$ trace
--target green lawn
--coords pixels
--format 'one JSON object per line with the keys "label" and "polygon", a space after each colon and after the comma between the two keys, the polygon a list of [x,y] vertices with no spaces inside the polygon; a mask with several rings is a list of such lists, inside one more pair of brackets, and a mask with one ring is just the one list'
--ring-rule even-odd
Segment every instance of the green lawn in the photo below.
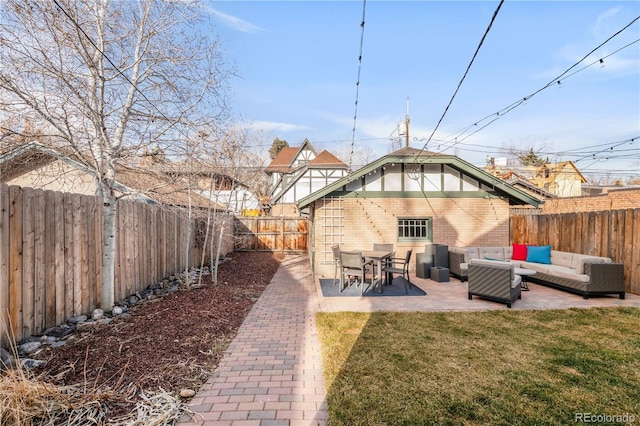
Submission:
{"label": "green lawn", "polygon": [[640,308],[595,308],[562,310],[423,313],[321,313],[316,316],[323,352],[330,425],[494,424],[503,425],[558,425],[575,424],[576,414],[635,416],[635,422],[640,422]]}

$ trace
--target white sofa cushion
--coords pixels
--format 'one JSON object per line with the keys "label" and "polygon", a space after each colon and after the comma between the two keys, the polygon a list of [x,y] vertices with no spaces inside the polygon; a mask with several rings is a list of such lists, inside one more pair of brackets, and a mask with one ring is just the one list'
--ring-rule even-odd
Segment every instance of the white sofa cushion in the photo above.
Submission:
{"label": "white sofa cushion", "polygon": [[576,273],[580,274],[584,274],[584,263],[612,263],[612,260],[610,258],[594,256],[579,254],[574,254],[572,266]]}
{"label": "white sofa cushion", "polygon": [[480,257],[479,252],[479,248],[477,247],[467,247],[465,251],[465,255],[464,257],[465,263],[469,263],[471,259],[479,259]]}
{"label": "white sofa cushion", "polygon": [[514,278],[511,283],[511,288],[516,288],[520,286],[522,281],[522,277],[519,275],[515,275]]}
{"label": "white sofa cushion", "polygon": [[572,268],[574,253],[561,251],[551,250],[550,261],[551,259],[551,264],[556,265]]}
{"label": "white sofa cushion", "polygon": [[551,276],[555,276],[560,278],[564,278],[576,281],[587,283],[591,280],[589,275],[579,274],[575,273],[573,269],[567,268],[562,270],[556,269],[549,271]]}
{"label": "white sofa cushion", "polygon": [[553,266],[553,265],[537,263],[533,262],[522,262],[520,265],[521,268],[534,270],[538,273],[547,273],[549,268]]}
{"label": "white sofa cushion", "polygon": [[487,258],[494,259],[505,260],[504,247],[479,247],[478,249],[480,258]]}
{"label": "white sofa cushion", "polygon": [[506,247],[504,247],[504,259],[512,259],[513,255],[513,247],[510,245]]}
{"label": "white sofa cushion", "polygon": [[502,269],[510,269],[511,273],[511,279],[514,280],[514,265],[507,261],[494,260],[480,259],[472,259],[470,264],[477,265],[481,265],[494,267]]}

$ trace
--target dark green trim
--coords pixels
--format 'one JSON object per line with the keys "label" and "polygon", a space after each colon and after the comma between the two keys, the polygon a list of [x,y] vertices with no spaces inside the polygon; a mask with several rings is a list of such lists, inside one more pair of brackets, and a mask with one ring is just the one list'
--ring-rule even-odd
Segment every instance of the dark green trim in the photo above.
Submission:
{"label": "dark green trim", "polygon": [[[478,181],[479,185],[485,185],[494,189],[496,196],[502,196],[508,198],[511,205],[518,205],[529,204],[537,208],[542,202],[536,198],[493,176],[486,172],[455,156],[431,153],[414,149],[403,149],[403,155],[390,154],[381,158],[314,193],[298,201],[298,207],[303,207],[329,194],[337,196],[345,194],[345,185],[361,178],[368,173],[378,169],[383,173],[382,167],[390,163],[403,164],[437,164],[446,165]],[[466,193],[468,197],[471,192],[456,192],[455,198],[459,198]],[[374,196],[375,192],[357,191],[367,196]],[[444,187],[444,181],[443,166],[440,170],[442,187]],[[452,192],[439,192],[444,196],[454,197]],[[423,197],[429,193],[419,193]],[[384,188],[384,181],[381,187]]]}
{"label": "dark green trim", "polygon": [[459,191],[455,192],[429,191],[422,192],[420,191],[390,191],[386,192],[382,191],[335,191],[331,194],[335,196],[340,196],[344,198],[356,198],[360,197],[373,198],[453,198],[457,199],[470,198],[486,198],[497,199],[501,196],[481,191]]}

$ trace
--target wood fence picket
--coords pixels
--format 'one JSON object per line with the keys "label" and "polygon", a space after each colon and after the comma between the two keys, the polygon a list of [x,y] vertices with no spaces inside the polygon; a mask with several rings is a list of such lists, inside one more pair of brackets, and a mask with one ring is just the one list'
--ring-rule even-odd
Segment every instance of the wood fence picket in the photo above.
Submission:
{"label": "wood fence picket", "polygon": [[[89,313],[100,306],[102,279],[102,199],[97,197],[41,190],[0,184],[0,347],[6,347],[10,337],[17,341],[39,333],[76,315]],[[164,206],[127,201],[119,201],[116,255],[115,300],[119,300],[143,290],[152,283],[200,263],[203,247],[197,240],[195,232],[186,240],[189,219],[182,209],[171,209]],[[223,248],[223,255],[233,250],[233,226],[223,228],[227,243]],[[185,243],[190,245],[189,260],[185,254]],[[229,224],[233,224],[232,215],[223,214]],[[195,230],[200,219],[192,219]]]}
{"label": "wood fence picket", "polygon": [[513,243],[542,245],[552,245],[554,250],[582,253],[592,255],[609,257],[615,262],[624,264],[624,274],[626,291],[635,294],[640,294],[640,225],[640,208],[605,211],[596,211],[550,214],[542,214],[538,212],[531,214],[521,214],[510,216],[510,235]]}

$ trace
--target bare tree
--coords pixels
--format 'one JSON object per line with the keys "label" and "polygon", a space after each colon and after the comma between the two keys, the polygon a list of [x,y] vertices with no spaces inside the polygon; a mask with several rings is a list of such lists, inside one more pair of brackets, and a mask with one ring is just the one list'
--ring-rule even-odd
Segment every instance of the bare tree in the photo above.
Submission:
{"label": "bare tree", "polygon": [[43,131],[54,144],[75,152],[95,174],[97,194],[103,197],[104,236],[102,308],[110,309],[114,302],[114,258],[116,230],[115,216],[119,194],[114,189],[117,165],[150,144],[161,146],[170,156],[172,146],[190,138],[202,126],[219,126],[226,118],[225,85],[232,73],[219,55],[218,43],[203,27],[203,9],[194,1],[165,1],[53,0],[49,1],[5,0],[0,3],[0,64],[0,112],[5,118],[23,117]]}

